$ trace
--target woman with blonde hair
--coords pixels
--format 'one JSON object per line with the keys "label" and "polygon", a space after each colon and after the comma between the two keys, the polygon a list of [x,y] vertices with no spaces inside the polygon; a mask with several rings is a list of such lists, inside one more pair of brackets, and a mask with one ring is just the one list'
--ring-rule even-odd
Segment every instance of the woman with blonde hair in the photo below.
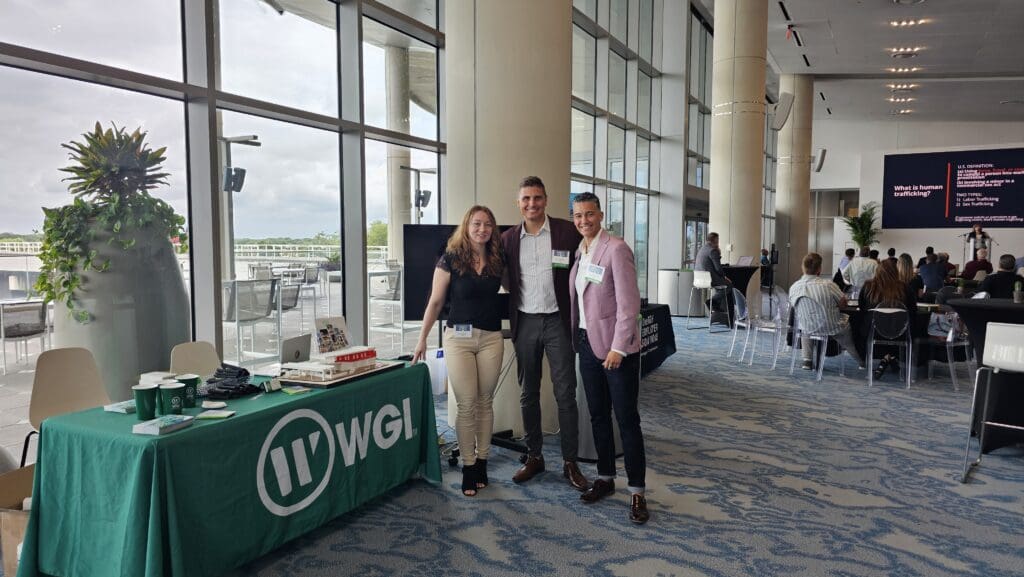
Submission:
{"label": "woman with blonde hair", "polygon": [[[891,261],[885,260],[878,266],[874,276],[871,280],[866,282],[859,296],[858,303],[859,310],[867,312],[877,307],[887,307],[902,308],[908,311],[912,331],[912,325],[916,314],[917,296],[908,284],[902,280],[896,264]],[[884,355],[879,365],[875,370],[875,379],[881,378],[887,368],[892,368],[894,372],[898,372],[898,365],[894,347],[884,347]],[[862,334],[867,335],[871,328],[870,314],[864,314],[865,329]]]}
{"label": "woman with blonde hair", "polygon": [[431,295],[423,316],[423,327],[413,355],[414,364],[424,357],[426,341],[446,301],[450,307],[444,331],[446,360],[450,383],[457,404],[456,433],[463,462],[462,493],[467,496],[474,496],[478,489],[488,486],[487,466],[493,426],[493,397],[497,384],[504,348],[501,326],[502,308],[498,295],[505,266],[504,257],[495,218],[491,210],[482,206],[472,206],[448,241],[444,255],[438,260],[434,273]]}
{"label": "woman with blonde hair", "polygon": [[897,266],[899,279],[905,283],[912,290],[915,297],[920,298],[924,290],[924,283],[920,276],[914,271],[914,263],[912,257],[906,253],[902,253],[898,259]]}

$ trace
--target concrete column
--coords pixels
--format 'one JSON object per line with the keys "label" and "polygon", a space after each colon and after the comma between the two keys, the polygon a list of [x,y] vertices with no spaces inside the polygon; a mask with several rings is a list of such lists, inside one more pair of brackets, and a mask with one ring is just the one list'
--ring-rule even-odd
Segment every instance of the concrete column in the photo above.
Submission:
{"label": "concrete column", "polygon": [[494,211],[499,224],[516,224],[521,218],[515,201],[518,181],[525,175],[541,176],[547,187],[550,215],[568,217],[568,169],[570,165],[571,111],[572,0],[520,0],[513,2],[462,0],[445,4],[446,31],[447,175],[443,220],[447,223],[458,223],[469,206],[482,203]]}
{"label": "concrete column", "polygon": [[[387,146],[388,208],[388,259],[404,260],[403,249],[403,225],[412,223],[411,188],[411,173],[401,167],[410,166],[411,154],[409,148],[393,145]],[[385,75],[387,118],[387,128],[399,132],[408,133],[410,128],[410,104],[409,53],[407,48],[395,46],[385,46]]]}
{"label": "concrete column", "polygon": [[723,262],[733,262],[740,256],[755,256],[760,254],[764,150],[766,46],[768,0],[718,0],[715,4],[713,60],[710,202],[710,230],[720,234]]}
{"label": "concrete column", "polygon": [[802,259],[808,250],[808,241],[813,110],[814,105],[813,78],[808,75],[785,74],[780,76],[780,93],[789,93],[794,95],[793,105],[788,119],[778,134],[778,162],[776,186],[776,241],[779,252],[779,264],[776,268],[776,284],[787,287],[800,277]]}
{"label": "concrete column", "polygon": [[[442,219],[444,223],[459,223],[468,207],[478,203],[492,209],[499,224],[517,224],[521,218],[516,202],[518,180],[527,175],[537,175],[546,183],[549,215],[568,217],[571,117],[572,0],[458,0],[444,3],[445,23],[447,169],[442,161],[444,199]],[[523,432],[515,368],[500,385],[494,400],[495,430],[512,429],[517,435]],[[556,407],[546,367],[541,385],[542,429],[550,433],[558,428]],[[449,415],[455,415],[454,396],[450,394]],[[512,354],[510,345],[505,354]]]}

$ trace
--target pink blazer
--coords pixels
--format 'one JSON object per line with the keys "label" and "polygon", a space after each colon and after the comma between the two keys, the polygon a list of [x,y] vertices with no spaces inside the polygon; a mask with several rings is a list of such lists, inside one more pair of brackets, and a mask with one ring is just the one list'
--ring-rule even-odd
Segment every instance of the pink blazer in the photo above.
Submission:
{"label": "pink blazer", "polygon": [[[602,284],[587,283],[582,294],[582,301],[586,311],[588,339],[596,358],[604,359],[612,348],[630,354],[640,351],[637,317],[640,311],[640,300],[633,252],[622,239],[612,236],[606,231],[602,231],[591,250],[593,254],[592,263],[606,267]],[[579,326],[578,297],[575,284],[581,253],[577,250],[575,262],[569,274],[572,329],[575,336]],[[573,338],[574,348],[577,341]]]}

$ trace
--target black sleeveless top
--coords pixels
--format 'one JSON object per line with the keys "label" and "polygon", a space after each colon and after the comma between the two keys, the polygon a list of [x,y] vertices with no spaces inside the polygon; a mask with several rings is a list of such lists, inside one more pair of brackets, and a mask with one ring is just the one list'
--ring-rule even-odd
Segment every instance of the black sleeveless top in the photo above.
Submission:
{"label": "black sleeveless top", "polygon": [[501,275],[494,276],[486,271],[480,276],[470,269],[465,275],[458,272],[452,267],[453,255],[446,252],[439,260],[436,267],[451,273],[448,296],[449,310],[446,326],[452,327],[456,324],[472,324],[474,328],[490,331],[501,331],[501,303],[498,294],[501,284]]}

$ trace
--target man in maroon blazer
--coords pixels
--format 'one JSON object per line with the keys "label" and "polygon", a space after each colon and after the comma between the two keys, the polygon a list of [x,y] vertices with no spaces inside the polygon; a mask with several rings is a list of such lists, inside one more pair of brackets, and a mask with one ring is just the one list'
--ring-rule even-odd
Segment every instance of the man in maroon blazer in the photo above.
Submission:
{"label": "man in maroon blazer", "polygon": [[574,198],[573,209],[574,223],[583,237],[570,278],[570,289],[572,324],[575,334],[574,345],[579,355],[580,369],[589,408],[595,445],[598,455],[598,477],[581,498],[585,503],[593,503],[615,491],[615,451],[611,415],[613,408],[621,435],[628,486],[631,496],[629,519],[636,524],[645,523],[649,517],[645,497],[645,451],[638,410],[640,347],[637,318],[640,310],[640,299],[633,253],[624,241],[605,232],[601,226],[603,219],[599,199],[591,193],[584,193]]}
{"label": "man in maroon blazer", "polygon": [[531,176],[520,181],[517,201],[524,221],[503,233],[502,240],[505,252],[508,277],[506,287],[510,294],[510,319],[512,339],[517,358],[519,380],[521,387],[521,405],[527,448],[526,462],[513,476],[514,483],[525,482],[545,470],[541,421],[540,391],[543,355],[547,355],[558,412],[564,477],[579,491],[585,491],[589,484],[577,465],[578,439],[578,407],[576,401],[576,375],[569,321],[569,271],[581,237],[571,222],[546,215],[547,194],[543,183],[539,177]]}

